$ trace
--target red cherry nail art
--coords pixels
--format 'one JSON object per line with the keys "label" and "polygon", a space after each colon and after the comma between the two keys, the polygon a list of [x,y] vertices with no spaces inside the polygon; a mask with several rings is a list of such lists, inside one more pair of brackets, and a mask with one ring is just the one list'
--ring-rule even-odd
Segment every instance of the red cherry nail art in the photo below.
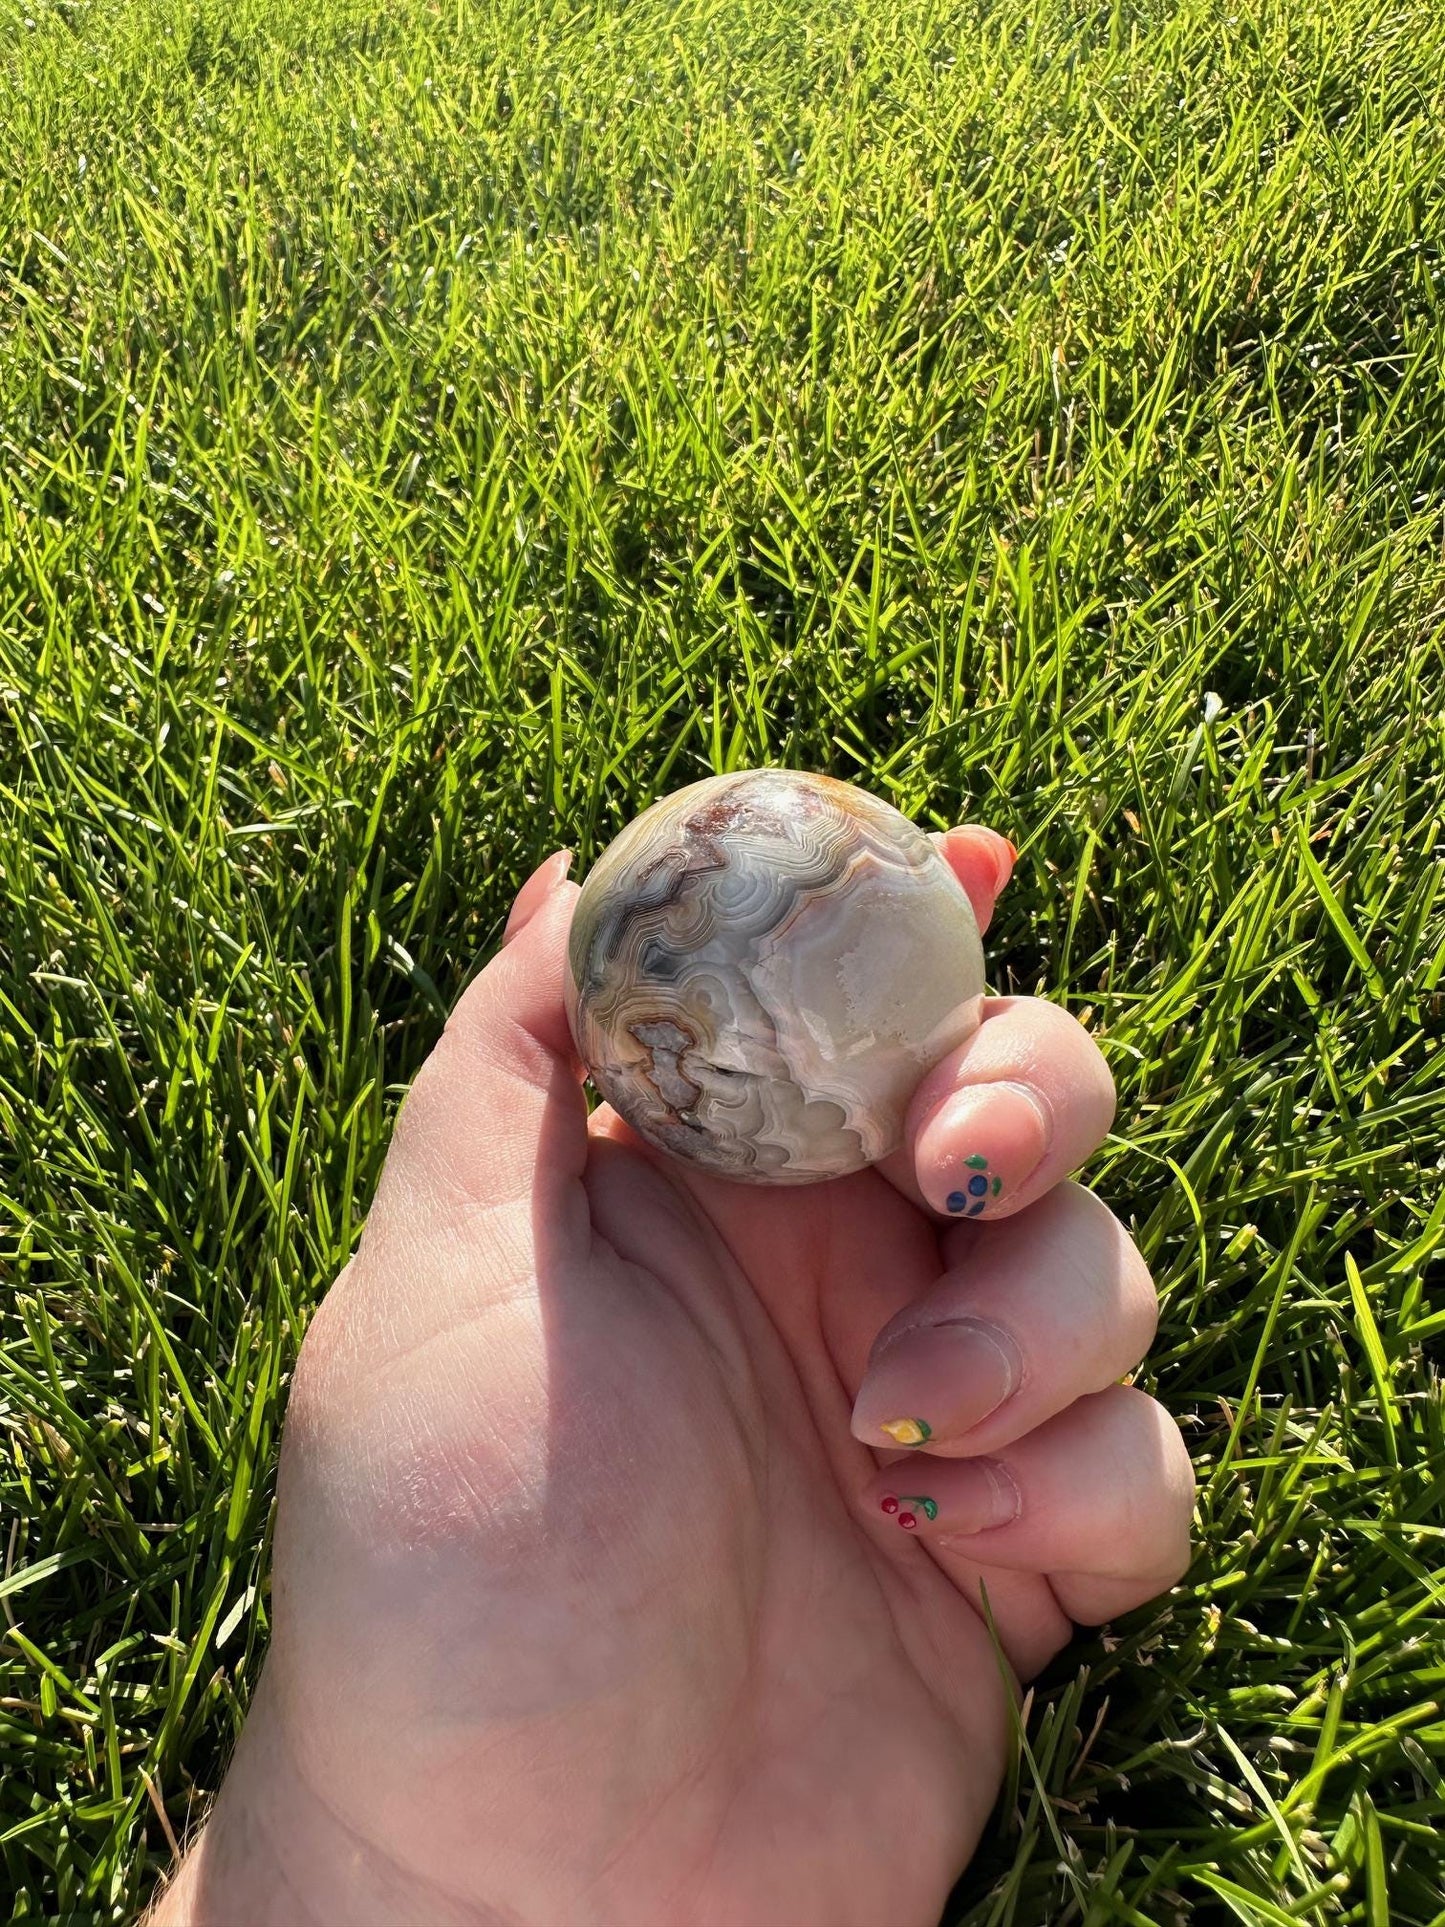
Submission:
{"label": "red cherry nail art", "polygon": [[914,1513],[904,1511],[898,1514],[898,1524],[905,1529],[915,1529],[917,1521]]}
{"label": "red cherry nail art", "polygon": [[896,1514],[899,1510],[899,1503],[896,1497],[890,1494],[883,1497],[880,1508],[887,1514]]}

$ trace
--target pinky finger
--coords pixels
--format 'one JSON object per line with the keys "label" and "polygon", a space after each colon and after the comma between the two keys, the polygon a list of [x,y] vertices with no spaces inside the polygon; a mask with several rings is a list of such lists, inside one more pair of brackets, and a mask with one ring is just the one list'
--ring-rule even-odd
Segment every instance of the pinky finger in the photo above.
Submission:
{"label": "pinky finger", "polygon": [[1064,1411],[992,1456],[953,1460],[918,1454],[894,1463],[870,1483],[864,1502],[884,1524],[901,1525],[909,1537],[926,1544],[946,1573],[956,1560],[960,1571],[994,1567],[1046,1576],[1062,1609],[1076,1622],[1095,1625],[1167,1591],[1188,1570],[1194,1493],[1193,1468],[1178,1428],[1162,1406],[1140,1391],[1117,1385],[1077,1400]]}

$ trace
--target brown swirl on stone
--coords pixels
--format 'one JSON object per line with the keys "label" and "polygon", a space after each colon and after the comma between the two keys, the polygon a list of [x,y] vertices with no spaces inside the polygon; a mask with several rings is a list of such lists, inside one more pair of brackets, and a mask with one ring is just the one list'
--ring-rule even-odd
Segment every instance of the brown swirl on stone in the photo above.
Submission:
{"label": "brown swirl on stone", "polygon": [[627,827],[593,866],[577,904],[569,949],[568,1010],[578,1048],[600,1092],[635,1129],[660,1146],[723,1175],[758,1182],[805,1182],[849,1172],[883,1157],[900,1142],[906,1100],[925,1069],[973,1028],[982,987],[982,952],[967,896],[927,835],[879,799],[831,778],[763,770],[710,779],[661,800]]}

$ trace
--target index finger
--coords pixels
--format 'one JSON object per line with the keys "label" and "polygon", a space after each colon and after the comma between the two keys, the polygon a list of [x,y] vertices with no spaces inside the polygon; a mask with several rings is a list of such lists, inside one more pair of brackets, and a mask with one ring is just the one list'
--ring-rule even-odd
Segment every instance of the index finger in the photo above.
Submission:
{"label": "index finger", "polygon": [[1078,1168],[1106,1137],[1114,1117],[1116,1099],[1112,1077],[1097,1045],[1072,1015],[1041,998],[1007,997],[985,1000],[978,1029],[925,1076],[911,1100],[905,1123],[905,1144],[881,1169],[916,1202],[943,1219],[999,1218],[1019,1211]]}
{"label": "index finger", "polygon": [[[913,1203],[941,1219],[1000,1218],[1024,1207],[1079,1167],[1107,1136],[1116,1105],[1112,1076],[1097,1046],[1072,1016],[1044,1000],[1011,997],[986,999],[977,1031],[924,1076],[906,1113],[904,1145],[877,1167]],[[932,837],[970,897],[980,931],[986,929],[996,900],[1010,878],[1017,854],[1010,840],[980,825],[965,825]]]}

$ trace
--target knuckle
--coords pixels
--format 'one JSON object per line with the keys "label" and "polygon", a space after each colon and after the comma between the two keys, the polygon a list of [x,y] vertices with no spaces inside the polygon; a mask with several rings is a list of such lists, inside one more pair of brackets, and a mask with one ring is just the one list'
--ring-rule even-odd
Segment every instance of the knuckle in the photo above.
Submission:
{"label": "knuckle", "polygon": [[1117,1092],[1112,1072],[1097,1041],[1076,1019],[1071,1018],[1083,1040],[1083,1048],[1080,1055],[1083,1091],[1105,1119],[1105,1129],[1112,1123],[1117,1107]]}
{"label": "knuckle", "polygon": [[1117,1100],[1116,1084],[1109,1064],[1100,1046],[1091,1034],[1085,1031],[1088,1044],[1087,1058],[1096,1087],[1102,1098],[1106,1100],[1112,1116]]}
{"label": "knuckle", "polygon": [[1192,1459],[1176,1421],[1160,1401],[1142,1392],[1133,1391],[1140,1429],[1147,1441],[1151,1510],[1159,1543],[1174,1549],[1167,1563],[1174,1571],[1170,1583],[1174,1583],[1190,1565],[1192,1556],[1192,1528],[1196,1494],[1196,1479]]}
{"label": "knuckle", "polygon": [[287,1404],[287,1430],[309,1430],[319,1424],[334,1401],[338,1383],[347,1370],[354,1346],[353,1325],[348,1302],[357,1259],[350,1260],[310,1315],[293,1369]]}
{"label": "knuckle", "polygon": [[1156,1335],[1160,1312],[1157,1288],[1147,1263],[1122,1222],[1099,1198],[1074,1181],[1064,1181],[1042,1208],[1051,1212],[1050,1243],[1052,1256],[1061,1273],[1069,1279],[1075,1301],[1089,1311],[1089,1349],[1110,1383],[1139,1364]]}
{"label": "knuckle", "polygon": [[1116,1218],[1118,1254],[1117,1289],[1121,1335],[1127,1337],[1132,1366],[1137,1365],[1157,1333],[1160,1311],[1158,1292],[1151,1272],[1136,1244],[1122,1224]]}
{"label": "knuckle", "polygon": [[1180,1537],[1175,1556],[1164,1569],[1164,1584],[1161,1590],[1166,1590],[1176,1585],[1186,1576],[1193,1562],[1193,1547],[1192,1538],[1187,1529]]}
{"label": "knuckle", "polygon": [[1115,1082],[1107,1060],[1096,1039],[1072,1013],[1047,1000],[1041,1000],[1039,1015],[1041,1022],[1040,1043],[1051,1051],[1056,1048],[1068,1051],[1073,1060],[1071,1081],[1075,1088],[1075,1099],[1088,1103],[1091,1119],[1098,1113],[1105,1117],[1104,1129],[1112,1122],[1117,1102]]}
{"label": "knuckle", "polygon": [[1193,1464],[1176,1422],[1160,1401],[1135,1387],[1119,1385],[1100,1395],[1112,1409],[1115,1453],[1121,1474],[1112,1483],[1111,1503],[1118,1511],[1111,1524],[1124,1540],[1138,1546],[1180,1548],[1187,1567],[1196,1485]]}
{"label": "knuckle", "polygon": [[1197,1480],[1193,1462],[1182,1434],[1173,1418],[1161,1407],[1166,1433],[1166,1470],[1169,1487],[1180,1516],[1186,1536],[1190,1535],[1197,1496]]}
{"label": "knuckle", "polygon": [[292,1428],[307,1428],[325,1401],[325,1387],[331,1376],[339,1344],[339,1319],[329,1293],[311,1316],[296,1359],[287,1406],[288,1422]]}

